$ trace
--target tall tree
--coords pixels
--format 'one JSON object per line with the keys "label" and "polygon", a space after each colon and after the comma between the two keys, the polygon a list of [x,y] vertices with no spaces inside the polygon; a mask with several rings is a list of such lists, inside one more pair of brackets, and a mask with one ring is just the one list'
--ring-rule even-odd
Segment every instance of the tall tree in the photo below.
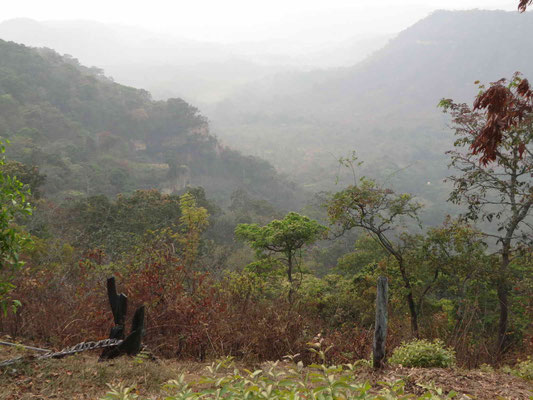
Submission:
{"label": "tall tree", "polygon": [[410,194],[396,194],[392,190],[382,187],[372,180],[363,177],[358,184],[354,184],[339,192],[334,194],[328,202],[328,213],[331,223],[338,226],[343,233],[354,228],[362,228],[391,256],[397,261],[398,266],[406,293],[406,299],[410,314],[412,334],[417,338],[419,334],[418,313],[414,299],[412,282],[407,270],[405,255],[405,248],[402,244],[397,231],[406,219],[418,220],[418,212],[421,207]]}
{"label": "tall tree", "polygon": [[274,220],[265,226],[261,227],[256,224],[239,224],[235,230],[235,233],[237,237],[249,243],[252,248],[256,251],[258,258],[275,257],[285,263],[287,270],[287,276],[289,283],[289,301],[293,302],[294,284],[294,269],[299,266],[298,258],[298,254],[305,245],[309,245],[320,239],[327,229],[314,220],[294,212],[290,212],[281,220]]}
{"label": "tall tree", "polygon": [[[498,248],[500,259],[496,285],[500,311],[497,341],[497,350],[500,355],[507,345],[510,306],[509,295],[511,282],[510,275],[510,264],[520,245],[533,246],[533,222],[531,217],[533,208],[533,110],[522,110],[522,91],[525,87],[522,80],[516,76],[505,90],[508,117],[503,117],[503,123],[514,121],[506,126],[506,131],[499,139],[499,145],[492,150],[493,162],[487,163],[486,155],[472,150],[487,126],[494,122],[494,108],[482,113],[478,108],[471,109],[467,104],[457,104],[450,100],[441,102],[445,112],[450,112],[456,136],[455,149],[448,152],[451,158],[451,166],[460,173],[448,178],[455,185],[450,197],[451,201],[458,204],[464,204],[469,208],[462,217],[472,221],[479,221],[485,237],[491,239]],[[516,116],[513,111],[520,107],[521,116]],[[501,90],[491,92],[496,96]],[[501,80],[498,85],[503,86],[505,82]],[[484,93],[489,93],[492,88]]]}

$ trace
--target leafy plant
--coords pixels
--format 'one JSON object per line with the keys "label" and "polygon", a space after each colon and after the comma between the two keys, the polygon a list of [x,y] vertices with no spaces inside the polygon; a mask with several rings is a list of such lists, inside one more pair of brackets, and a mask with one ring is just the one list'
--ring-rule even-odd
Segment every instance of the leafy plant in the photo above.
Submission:
{"label": "leafy plant", "polygon": [[455,366],[455,352],[451,349],[445,347],[442,341],[438,340],[431,342],[427,340],[415,340],[403,344],[395,349],[389,360],[390,364],[399,365],[406,367],[414,367],[429,368],[434,367],[447,368]]}
{"label": "leafy plant", "polygon": [[533,358],[528,357],[528,359],[523,361],[519,363],[514,368],[506,367],[502,369],[506,372],[524,379],[528,380],[533,381]]}
{"label": "leafy plant", "polygon": [[100,400],[134,400],[139,398],[137,394],[134,393],[135,387],[126,387],[123,385],[119,385],[118,387],[114,387],[108,384],[110,391]]}
{"label": "leafy plant", "polygon": [[[395,400],[404,399],[432,399],[436,400],[449,399],[456,396],[455,392],[446,393],[442,390],[433,386],[421,386],[426,390],[420,398],[405,392],[405,381],[381,382],[373,387],[370,383],[357,381],[352,369],[348,366],[327,366],[323,364],[313,364],[306,368],[300,362],[288,367],[283,367],[277,362],[270,362],[262,369],[250,370],[246,369],[240,370],[236,368],[230,358],[226,358],[207,367],[202,377],[196,382],[187,382],[183,373],[177,379],[167,382],[162,388],[168,393],[165,400],[204,399],[242,399],[257,400],[261,399],[280,400],[291,400],[302,399],[327,400],[360,399],[358,400],[385,399]],[[127,387],[113,388],[102,400],[120,399],[127,400],[137,398]]]}
{"label": "leafy plant", "polygon": [[[11,176],[5,173],[0,170],[0,270],[3,274],[0,278],[0,308],[6,315],[9,302],[8,294],[14,287],[12,283],[13,276],[10,272],[19,267],[23,264],[18,257],[20,253],[31,241],[30,237],[24,232],[14,223],[16,218],[22,215],[31,215],[32,209],[26,198],[31,193],[23,188],[23,183],[18,180],[16,176]],[[5,147],[4,143],[0,141],[0,154],[5,153]],[[20,305],[20,301],[14,301],[12,304],[13,309]],[[3,155],[0,159],[0,167],[6,164]]]}

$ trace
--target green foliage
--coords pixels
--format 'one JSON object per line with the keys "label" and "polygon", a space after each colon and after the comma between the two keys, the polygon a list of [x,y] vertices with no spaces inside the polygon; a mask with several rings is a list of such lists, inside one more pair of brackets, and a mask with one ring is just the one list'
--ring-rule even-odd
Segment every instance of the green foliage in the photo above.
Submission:
{"label": "green foliage", "polygon": [[506,367],[502,368],[503,371],[519,377],[526,380],[533,381],[533,358],[529,357],[527,359],[518,363],[514,368]]}
{"label": "green foliage", "polygon": [[32,198],[39,199],[41,195],[40,187],[42,186],[45,181],[45,176],[40,174],[38,168],[34,166],[32,167],[19,162],[9,160],[11,161],[5,161],[0,167],[1,171],[6,175],[14,177],[24,184],[24,188],[29,190]]}
{"label": "green foliage", "polygon": [[377,278],[370,270],[359,276],[353,277],[331,274],[318,278],[309,274],[304,275],[299,291],[299,301],[305,305],[307,311],[322,318],[332,328],[344,328],[351,329],[355,325],[362,328],[371,328],[375,320],[374,308],[376,289],[375,283]]}
{"label": "green foliage", "polygon": [[[179,262],[180,268],[185,267],[185,269],[191,272],[196,267],[199,260],[199,252],[202,242],[202,234],[208,225],[209,214],[205,208],[196,206],[196,200],[190,193],[186,193],[179,197],[179,203],[177,210],[181,215],[177,221],[173,221],[169,226],[152,230],[147,228],[142,236],[137,237],[131,250],[136,254],[134,260],[141,270],[149,263],[154,261],[158,263],[162,260],[170,261],[173,257],[177,262],[179,256]],[[130,259],[128,252],[122,255],[124,259]]]}
{"label": "green foliage", "polygon": [[337,270],[343,274],[350,276],[361,273],[366,274],[365,267],[376,265],[380,261],[386,258],[387,254],[381,246],[369,235],[365,234],[358,237],[354,245],[353,251],[345,254],[337,260]]}
{"label": "green foliage", "polygon": [[179,220],[182,234],[180,240],[183,250],[183,260],[186,266],[190,267],[197,261],[199,248],[200,246],[201,235],[207,227],[209,223],[208,220],[209,215],[207,210],[205,208],[196,206],[196,201],[192,194],[186,193],[180,197],[180,204],[181,216]]}
{"label": "green foliage", "polygon": [[[241,224],[236,227],[235,231],[235,235],[239,238],[249,243],[252,248],[256,251],[256,255],[259,260],[267,258],[274,257],[286,264],[287,268],[287,273],[290,286],[289,297],[290,300],[293,288],[293,267],[300,267],[300,263],[296,256],[301,255],[301,249],[306,245],[310,245],[322,237],[326,231],[326,227],[322,226],[318,222],[307,217],[294,212],[290,212],[281,220],[275,220],[262,227],[256,224]],[[263,263],[262,266],[269,265]]]}
{"label": "green foliage", "polygon": [[394,350],[392,355],[389,359],[390,364],[399,365],[406,367],[433,368],[449,368],[455,366],[455,352],[451,349],[445,347],[442,341],[438,340],[431,342],[427,340],[413,340],[398,347]]}
{"label": "green foliage", "polygon": [[285,206],[293,202],[294,187],[276,172],[269,163],[223,147],[209,131],[208,121],[197,109],[181,99],[170,99],[166,101],[153,101],[148,92],[118,84],[103,75],[101,70],[84,67],[71,57],[63,57],[49,49],[33,49],[11,42],[0,41],[0,137],[11,139],[10,158],[39,170],[48,179],[43,191],[46,196],[60,199],[104,194],[108,196],[155,188],[166,193],[180,193],[189,185],[202,184],[212,194],[219,198],[228,199],[233,191],[240,187]]}
{"label": "green foliage", "polygon": [[[165,384],[166,400],[207,399],[293,400],[300,399],[327,400],[339,400],[356,399],[365,400],[378,399],[389,400],[417,399],[440,400],[454,398],[457,394],[453,391],[446,395],[442,390],[419,385],[423,393],[420,397],[406,393],[405,382],[400,380],[392,382],[380,382],[379,386],[374,387],[368,382],[358,382],[352,365],[338,366],[326,366],[322,364],[312,364],[306,369],[300,361],[285,369],[277,362],[269,362],[265,368],[252,370],[236,368],[232,362],[231,357],[211,364],[197,382],[188,382],[184,374]],[[132,389],[122,386],[113,387],[102,400],[131,400],[139,398]]]}
{"label": "green foliage", "polygon": [[235,233],[237,237],[248,242],[253,249],[257,251],[258,257],[262,257],[265,253],[282,253],[288,255],[301,248],[306,244],[310,244],[319,239],[326,230],[326,228],[317,222],[299,214],[291,211],[283,220],[275,220],[266,225],[261,227],[256,224],[241,224],[237,226]]}
{"label": "green foliage", "polygon": [[[450,165],[458,172],[447,179],[453,183],[453,188],[448,201],[467,206],[467,211],[461,216],[468,220],[478,222],[485,236],[498,250],[500,260],[494,285],[497,292],[500,313],[496,344],[498,354],[502,353],[512,337],[509,331],[509,320],[513,317],[511,312],[513,305],[510,301],[512,262],[522,246],[530,249],[533,245],[533,227],[530,222],[533,211],[533,180],[531,179],[533,170],[533,127],[531,123],[532,114],[528,105],[530,100],[529,85],[516,74],[507,89],[501,80],[486,90],[482,89],[474,104],[480,108],[452,102],[446,104],[444,110],[450,113],[457,138],[454,144],[454,149],[448,152],[451,159]],[[500,109],[494,105],[494,99],[505,106]],[[525,92],[522,83],[527,84]],[[486,108],[486,112],[479,111]]]}
{"label": "green foliage", "polygon": [[[8,294],[13,289],[12,280],[12,271],[23,264],[19,258],[20,253],[31,241],[30,237],[14,224],[16,218],[23,215],[31,215],[33,209],[27,201],[27,197],[30,193],[22,187],[25,186],[15,177],[0,171],[0,275],[0,307],[4,313],[6,313],[9,299]],[[5,151],[5,146],[0,140],[0,153],[2,157],[0,160],[0,166],[5,166],[5,161],[3,154]],[[12,304],[14,308],[21,303],[16,302]]]}
{"label": "green foliage", "polygon": [[[394,258],[402,279],[411,321],[411,329],[413,336],[418,337],[419,333],[418,318],[418,312],[413,295],[412,278],[405,261],[406,246],[402,237],[402,230],[408,227],[404,224],[409,220],[418,221],[418,213],[422,205],[414,200],[413,196],[407,193],[396,194],[393,190],[379,186],[374,180],[363,177],[358,182],[332,195],[326,203],[330,222],[338,227],[341,233],[357,228],[363,229],[367,233],[379,244],[386,253]],[[350,167],[355,160],[355,155],[351,159],[340,161]]]}
{"label": "green foliage", "polygon": [[120,385],[116,387],[108,384],[110,390],[106,394],[101,400],[134,400],[140,397],[134,392],[136,387],[127,387],[123,385]]}
{"label": "green foliage", "polygon": [[343,190],[335,193],[328,202],[328,214],[332,223],[339,226],[344,232],[357,226],[367,230],[372,234],[377,234],[400,226],[408,219],[418,220],[418,213],[422,205],[414,200],[413,196],[407,193],[397,194],[390,189],[384,188],[373,180],[363,177],[358,184],[349,186]]}
{"label": "green foliage", "polygon": [[[138,190],[131,194],[122,194],[111,200],[105,196],[99,195],[68,202],[58,211],[53,209],[47,202],[42,202],[38,210],[52,234],[73,244],[80,249],[84,251],[97,248],[104,250],[107,255],[115,259],[125,252],[129,251],[149,231],[156,231],[169,228],[172,232],[184,232],[183,240],[187,239],[190,243],[191,258],[198,254],[200,242],[200,237],[208,225],[208,212],[206,208],[214,209],[214,206],[203,197],[198,200],[189,191],[181,196],[176,195],[164,194],[156,190]],[[205,207],[196,207],[197,202],[201,202]],[[203,192],[196,190],[197,195]]]}
{"label": "green foliage", "polygon": [[179,195],[165,195],[156,190],[138,190],[130,195],[119,195],[113,201],[101,195],[77,200],[66,205],[66,212],[59,219],[52,214],[49,218],[54,231],[66,240],[70,240],[77,246],[85,250],[95,248],[103,249],[109,255],[114,258],[131,248],[149,230],[154,231],[168,227],[174,231],[179,229],[179,220],[181,216]]}

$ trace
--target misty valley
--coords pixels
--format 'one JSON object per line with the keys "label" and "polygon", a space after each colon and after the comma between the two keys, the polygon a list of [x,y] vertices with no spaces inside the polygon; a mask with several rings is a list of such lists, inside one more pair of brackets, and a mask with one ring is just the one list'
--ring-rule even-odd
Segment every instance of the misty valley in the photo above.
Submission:
{"label": "misty valley", "polygon": [[0,399],[471,399],[533,399],[533,87],[533,17],[528,0],[513,0],[513,10],[437,10],[394,33],[379,30],[319,43],[309,34],[304,45],[284,39],[255,40],[251,37],[232,42],[189,39],[138,26],[78,19],[7,18],[0,25]]}

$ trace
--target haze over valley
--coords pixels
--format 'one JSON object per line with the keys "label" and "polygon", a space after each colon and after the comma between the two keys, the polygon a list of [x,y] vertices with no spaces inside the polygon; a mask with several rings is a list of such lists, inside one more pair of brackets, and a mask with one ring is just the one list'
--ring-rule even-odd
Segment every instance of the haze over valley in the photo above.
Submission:
{"label": "haze over valley", "polygon": [[[420,196],[429,205],[445,201],[446,186],[442,179],[448,174],[445,152],[454,140],[444,117],[436,105],[442,97],[469,102],[477,92],[476,81],[487,83],[520,71],[527,77],[532,70],[530,36],[533,27],[531,14],[520,15],[514,12],[473,10],[469,11],[437,11],[397,34],[372,35],[338,42],[295,47],[278,41],[222,43],[203,42],[169,37],[146,29],[84,21],[38,21],[27,19],[8,20],[0,24],[0,37],[31,46],[51,48],[80,60],[82,64],[100,68],[117,82],[148,90],[154,98],[180,97],[199,108],[201,113],[208,118],[211,132],[225,144],[244,153],[265,159],[305,189],[314,192],[334,187],[338,170],[338,159],[356,151],[365,163],[361,171],[378,171],[382,178]],[[436,211],[435,221],[442,218],[450,209]]]}
{"label": "haze over valley", "polygon": [[338,399],[533,399],[533,331],[533,84],[533,0],[272,0],[268,2],[197,0],[193,2],[118,0],[86,3],[30,0],[3,5],[0,29],[0,399],[76,399]]}

